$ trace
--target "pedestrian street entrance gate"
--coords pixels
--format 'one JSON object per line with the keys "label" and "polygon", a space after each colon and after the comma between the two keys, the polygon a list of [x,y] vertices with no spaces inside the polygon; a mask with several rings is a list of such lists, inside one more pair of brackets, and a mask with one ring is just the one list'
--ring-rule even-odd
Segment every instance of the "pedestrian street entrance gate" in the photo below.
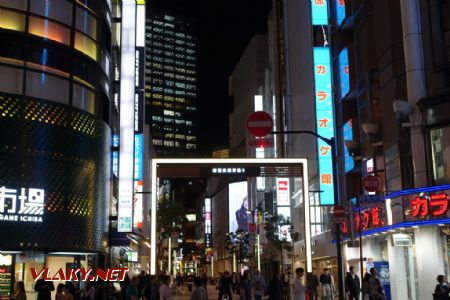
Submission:
{"label": "pedestrian street entrance gate", "polygon": [[[309,195],[308,186],[309,182],[307,158],[283,158],[277,159],[265,158],[219,159],[152,159],[151,180],[151,235],[150,239],[151,247],[150,252],[150,273],[156,276],[157,256],[157,245],[156,240],[157,226],[156,221],[157,217],[157,192],[159,184],[159,179],[188,178],[211,178],[217,176],[241,176],[244,181],[249,177],[283,177],[287,178],[291,177],[301,178],[303,185],[302,196]],[[302,200],[304,205],[305,245],[306,266],[307,272],[312,272],[311,256],[310,212],[309,201]],[[239,172],[232,172],[239,169]]]}

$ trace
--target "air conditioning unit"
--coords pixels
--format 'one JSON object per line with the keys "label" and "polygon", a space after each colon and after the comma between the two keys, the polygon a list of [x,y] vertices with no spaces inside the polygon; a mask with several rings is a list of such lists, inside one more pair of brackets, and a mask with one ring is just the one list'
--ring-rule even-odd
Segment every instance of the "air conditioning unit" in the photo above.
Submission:
{"label": "air conditioning unit", "polygon": [[411,235],[407,234],[399,233],[395,234],[392,234],[393,245],[399,247],[411,247],[413,244]]}

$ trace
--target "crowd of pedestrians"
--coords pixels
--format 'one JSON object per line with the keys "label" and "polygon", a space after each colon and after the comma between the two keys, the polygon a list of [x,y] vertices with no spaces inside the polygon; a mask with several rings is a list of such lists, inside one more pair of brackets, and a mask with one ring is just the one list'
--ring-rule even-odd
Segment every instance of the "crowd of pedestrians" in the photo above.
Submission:
{"label": "crowd of pedestrians", "polygon": [[[261,300],[264,296],[271,300],[320,300],[332,300],[336,291],[334,285],[334,279],[329,269],[325,268],[319,278],[313,273],[309,274],[305,281],[305,272],[303,268],[296,268],[294,277],[290,278],[289,273],[285,276],[275,273],[268,283],[258,270],[252,274],[247,270],[241,274],[226,271],[221,274],[216,282],[211,279],[211,283],[215,283],[218,293],[218,300],[230,300],[234,299],[243,300]],[[183,290],[186,284],[190,300],[208,300],[208,278],[205,273],[200,277],[192,275],[183,276],[179,274],[175,277],[168,275],[159,275],[159,283],[156,276],[151,276],[142,271],[140,275],[130,278],[127,274],[124,281],[120,282],[120,291],[109,299],[132,300],[172,300],[175,294],[181,294],[186,296]],[[35,282],[34,288],[37,293],[37,300],[52,300],[52,292],[55,291],[54,300],[87,300],[108,299],[107,295],[112,293],[107,293],[103,290],[108,286],[103,282],[86,282],[82,290],[72,282],[59,283],[55,289],[53,282],[40,279]],[[362,282],[356,273],[355,267],[351,266],[345,280],[345,286],[346,300],[386,300],[385,290],[375,268],[371,268],[369,272],[364,274]],[[432,294],[432,300],[450,300],[450,289],[443,274],[437,277],[438,282]],[[27,300],[25,288],[23,281],[17,281],[11,296],[11,300]]]}

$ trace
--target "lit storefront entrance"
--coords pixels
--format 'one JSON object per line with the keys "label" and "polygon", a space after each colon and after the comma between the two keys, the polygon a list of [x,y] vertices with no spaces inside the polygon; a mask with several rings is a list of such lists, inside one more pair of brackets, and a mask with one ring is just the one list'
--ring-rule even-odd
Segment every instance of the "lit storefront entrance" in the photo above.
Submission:
{"label": "lit storefront entrance", "polygon": [[377,269],[388,299],[397,300],[409,299],[413,300],[430,299],[437,283],[436,278],[441,274],[450,280],[450,217],[448,208],[449,202],[450,185],[424,188],[407,190],[393,193],[384,197],[384,203],[366,205],[363,209],[357,210],[358,217],[354,218],[353,226],[362,230],[362,249],[361,254],[358,242],[358,236],[356,232],[354,241],[349,240],[342,246],[347,268],[352,265],[360,271],[362,262],[363,273],[368,272],[373,266]]}

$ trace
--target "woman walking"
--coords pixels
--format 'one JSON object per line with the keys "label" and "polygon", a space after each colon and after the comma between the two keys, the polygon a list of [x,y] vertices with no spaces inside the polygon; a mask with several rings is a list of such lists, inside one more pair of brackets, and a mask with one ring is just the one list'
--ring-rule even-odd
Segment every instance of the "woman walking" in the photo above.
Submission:
{"label": "woman walking", "polygon": [[363,278],[362,287],[362,300],[370,300],[371,298],[371,289],[370,280],[371,276],[370,274],[366,272]]}

